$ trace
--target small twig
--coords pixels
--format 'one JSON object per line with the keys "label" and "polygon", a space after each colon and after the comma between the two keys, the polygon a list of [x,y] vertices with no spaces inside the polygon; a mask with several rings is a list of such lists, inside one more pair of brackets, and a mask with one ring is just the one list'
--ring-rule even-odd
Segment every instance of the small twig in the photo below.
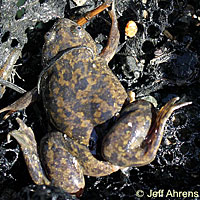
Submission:
{"label": "small twig", "polygon": [[13,83],[10,82],[2,79],[0,77],[0,84],[10,88],[18,92],[23,94],[24,93],[27,91]]}

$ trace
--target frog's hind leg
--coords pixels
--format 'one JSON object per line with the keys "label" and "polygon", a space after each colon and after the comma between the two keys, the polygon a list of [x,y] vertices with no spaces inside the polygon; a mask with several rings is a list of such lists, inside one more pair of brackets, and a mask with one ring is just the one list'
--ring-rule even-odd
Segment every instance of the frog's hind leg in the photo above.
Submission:
{"label": "frog's hind leg", "polygon": [[53,186],[59,187],[68,192],[69,193],[76,193],[76,194],[84,188],[85,184],[84,176],[83,175],[82,168],[75,157],[74,157],[69,153],[65,147],[65,141],[62,133],[60,132],[53,132],[48,135],[42,139],[40,147],[41,154],[42,158],[42,162],[51,181]]}
{"label": "frog's hind leg", "polygon": [[66,149],[75,157],[76,157],[80,164],[83,168],[84,175],[87,175],[95,177],[106,176],[110,174],[119,170],[119,167],[111,164],[111,163],[104,161],[97,160],[92,154],[89,149],[88,146],[77,143],[76,141],[68,137],[65,137],[66,142],[65,145]]}
{"label": "frog's hind leg", "polygon": [[35,140],[34,134],[31,128],[26,126],[26,125],[21,119],[17,118],[16,119],[19,125],[19,129],[14,131],[10,132],[8,136],[12,136],[13,137],[17,140],[21,147],[24,157],[25,161],[32,179],[36,184],[41,185],[46,184],[44,185],[48,185],[51,183],[50,182],[46,177],[43,171],[40,160],[38,155],[37,148],[37,144]]}

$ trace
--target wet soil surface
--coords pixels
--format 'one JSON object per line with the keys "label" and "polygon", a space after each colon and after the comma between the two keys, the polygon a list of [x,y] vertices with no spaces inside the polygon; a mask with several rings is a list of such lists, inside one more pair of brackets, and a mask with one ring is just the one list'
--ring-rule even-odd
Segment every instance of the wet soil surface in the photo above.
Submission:
{"label": "wet soil surface", "polygon": [[[158,109],[173,97],[178,96],[184,101],[192,101],[193,104],[175,112],[167,123],[163,140],[155,159],[151,164],[138,168],[131,168],[124,173],[117,172],[109,176],[100,178],[86,177],[86,184],[82,199],[156,199],[161,196],[167,199],[200,199],[200,121],[199,57],[200,53],[200,2],[196,0],[162,0],[158,1],[148,0],[120,1],[116,0],[116,9],[121,37],[118,51],[109,65],[115,75],[119,78],[125,89],[134,91],[137,98],[150,95],[157,99]],[[19,128],[14,118],[18,116],[26,122],[34,131],[38,143],[45,134],[47,129],[48,123],[41,100],[30,106],[24,111],[14,113],[8,119],[4,120],[1,114],[0,127],[0,199],[67,199],[71,198],[58,188],[34,185],[30,177],[19,145],[14,139],[7,143],[7,135],[11,130]],[[46,23],[38,22],[34,29],[27,29],[28,43],[23,47],[22,56],[17,62],[17,71],[22,80],[15,75],[15,83],[28,91],[36,86],[39,74],[42,70],[41,59],[41,50],[44,43],[44,35],[52,26],[56,20],[52,20]],[[110,28],[110,22],[109,15],[104,11],[85,25],[86,30],[91,34],[100,50],[104,45],[105,47]],[[65,17],[75,19],[103,2],[90,0],[86,2],[87,6],[77,7],[72,1],[68,1],[65,10]],[[0,102],[0,108],[4,107],[18,99],[21,95],[8,88]],[[138,27],[138,31],[135,37],[131,38],[125,36],[125,26],[129,20],[135,21]]]}

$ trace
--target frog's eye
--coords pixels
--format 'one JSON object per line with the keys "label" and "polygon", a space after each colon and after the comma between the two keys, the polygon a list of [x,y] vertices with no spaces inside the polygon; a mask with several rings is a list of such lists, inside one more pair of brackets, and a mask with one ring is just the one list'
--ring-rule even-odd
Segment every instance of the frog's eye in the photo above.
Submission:
{"label": "frog's eye", "polygon": [[81,37],[83,36],[83,31],[81,26],[73,25],[72,25],[70,29],[71,29],[71,33],[76,36]]}
{"label": "frog's eye", "polygon": [[49,31],[51,32],[47,32],[45,36],[45,38],[46,42],[50,42],[54,40],[56,35],[56,32],[54,31]]}

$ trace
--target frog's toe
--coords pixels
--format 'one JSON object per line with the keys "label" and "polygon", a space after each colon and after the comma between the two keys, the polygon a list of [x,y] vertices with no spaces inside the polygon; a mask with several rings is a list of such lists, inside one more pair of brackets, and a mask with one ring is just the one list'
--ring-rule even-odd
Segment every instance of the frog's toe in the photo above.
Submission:
{"label": "frog's toe", "polygon": [[128,91],[127,94],[128,94],[129,102],[131,103],[135,101],[135,93],[132,91]]}
{"label": "frog's toe", "polygon": [[192,104],[192,102],[181,102],[175,103],[181,98],[177,97],[174,97],[176,98],[171,99],[168,103],[161,108],[157,115],[157,127],[162,128],[164,128],[164,126],[166,122],[174,111],[178,109],[186,106]]}

